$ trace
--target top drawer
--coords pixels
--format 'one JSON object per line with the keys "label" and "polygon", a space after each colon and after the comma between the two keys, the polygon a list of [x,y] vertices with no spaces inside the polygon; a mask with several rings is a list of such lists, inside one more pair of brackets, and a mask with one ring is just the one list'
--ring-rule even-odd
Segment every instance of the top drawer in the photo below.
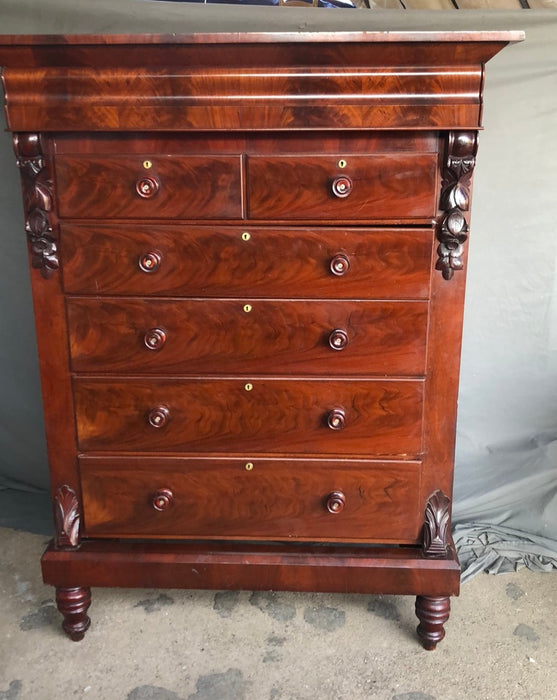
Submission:
{"label": "top drawer", "polygon": [[436,153],[404,154],[352,155],[346,157],[330,155],[247,156],[247,184],[249,217],[255,219],[300,220],[387,220],[432,218],[436,212],[436,179],[437,157]]}
{"label": "top drawer", "polygon": [[160,218],[211,219],[230,218],[237,219],[242,217],[241,156],[155,156],[143,155],[111,156],[65,155],[56,157],[55,167],[60,217],[65,218]]}

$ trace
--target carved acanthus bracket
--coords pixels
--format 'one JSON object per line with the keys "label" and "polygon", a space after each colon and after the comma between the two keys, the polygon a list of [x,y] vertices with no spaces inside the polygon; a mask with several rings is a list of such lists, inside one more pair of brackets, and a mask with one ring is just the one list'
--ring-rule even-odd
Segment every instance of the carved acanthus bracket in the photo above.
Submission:
{"label": "carved acanthus bracket", "polygon": [[45,164],[40,135],[31,133],[20,133],[13,136],[14,149],[21,175],[24,201],[25,227],[28,236],[32,257],[32,266],[39,269],[44,278],[50,278],[59,266],[57,246],[49,216],[52,209],[52,182]]}
{"label": "carved acanthus bracket", "polygon": [[443,213],[437,228],[437,236],[439,243],[437,250],[438,258],[436,265],[436,269],[441,271],[444,279],[449,280],[453,277],[454,271],[464,268],[462,259],[464,251],[463,245],[468,237],[469,223],[465,214],[470,208],[471,181],[476,160],[477,146],[477,132],[450,132],[448,138],[446,163],[442,174],[443,175],[440,207]]}
{"label": "carved acanthus bracket", "polygon": [[430,496],[426,505],[425,514],[425,519],[423,535],[423,551],[426,556],[431,557],[446,557],[449,549],[452,545],[452,539],[450,529],[450,507],[451,501],[441,490],[437,490]]}
{"label": "carved acanthus bracket", "polygon": [[63,485],[57,491],[54,497],[55,505],[55,542],[57,547],[78,547],[80,538],[80,515],[79,502],[76,493],[67,485]]}

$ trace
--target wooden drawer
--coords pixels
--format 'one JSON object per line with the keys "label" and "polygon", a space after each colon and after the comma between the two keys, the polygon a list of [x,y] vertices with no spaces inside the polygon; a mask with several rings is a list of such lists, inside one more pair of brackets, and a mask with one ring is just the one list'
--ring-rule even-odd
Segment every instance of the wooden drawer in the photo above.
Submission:
{"label": "wooden drawer", "polygon": [[342,156],[321,155],[295,156],[249,156],[247,160],[248,215],[253,219],[304,220],[372,220],[434,217],[436,210],[437,188],[436,184],[437,154],[423,154],[395,154],[346,156],[344,168],[338,167],[343,160]]}
{"label": "wooden drawer", "polygon": [[167,452],[284,453],[355,455],[417,454],[421,451],[422,428],[423,380],[334,380],[244,378],[240,379],[154,379],[134,378],[113,380],[79,377],[74,379],[74,390],[79,449],[84,450]]}
{"label": "wooden drawer", "polygon": [[391,541],[410,542],[419,539],[423,518],[419,508],[420,462],[389,462],[261,459],[113,458],[83,456],[80,460],[85,526],[85,536],[133,537],[181,537],[263,539],[296,539],[383,542]]}
{"label": "wooden drawer", "polygon": [[188,219],[237,218],[242,217],[241,156],[154,156],[144,155],[110,156],[65,155],[56,157],[55,169],[60,217],[74,218],[138,218],[184,218]]}
{"label": "wooden drawer", "polygon": [[188,374],[235,373],[350,375],[374,374],[405,375],[424,375],[428,305],[426,301],[404,302],[243,300],[103,298],[72,297],[67,302],[72,370],[78,372],[96,372],[135,373],[156,372]]}
{"label": "wooden drawer", "polygon": [[432,229],[333,229],[194,226],[63,224],[61,228],[61,249],[65,290],[70,293],[198,296],[268,296],[297,298],[424,298],[428,297],[433,239]]}

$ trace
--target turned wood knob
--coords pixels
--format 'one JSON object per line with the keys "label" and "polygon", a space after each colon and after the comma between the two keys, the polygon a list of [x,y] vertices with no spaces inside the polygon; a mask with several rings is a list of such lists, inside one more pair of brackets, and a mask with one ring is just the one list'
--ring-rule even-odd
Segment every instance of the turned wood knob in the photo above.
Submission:
{"label": "turned wood knob", "polygon": [[328,495],[327,499],[325,504],[328,511],[332,514],[337,514],[341,512],[344,508],[346,499],[344,493],[340,491],[334,491]]}
{"label": "turned wood knob", "polygon": [[140,270],[147,273],[151,273],[156,271],[159,269],[161,262],[161,257],[157,252],[151,251],[141,256],[139,260],[139,266]]}
{"label": "turned wood knob", "polygon": [[345,424],[345,414],[344,410],[340,409],[333,409],[328,413],[327,420],[327,424],[330,429],[335,430],[340,430],[344,428]]}
{"label": "turned wood knob", "polygon": [[170,417],[170,413],[167,407],[163,406],[157,406],[150,411],[148,415],[148,422],[152,427],[157,428],[161,428],[165,426],[168,421]]}
{"label": "turned wood knob", "polygon": [[347,347],[348,343],[348,336],[345,330],[339,329],[334,329],[330,334],[328,340],[329,346],[334,350],[338,351],[342,350]]}
{"label": "turned wood knob", "polygon": [[139,196],[146,199],[149,199],[155,196],[158,192],[160,188],[160,183],[158,179],[150,176],[151,177],[143,177],[138,180],[136,184],[136,191]]}
{"label": "turned wood knob", "polygon": [[162,489],[158,489],[153,496],[152,501],[153,508],[158,511],[163,511],[170,507],[173,501],[174,497],[172,491],[169,489],[164,488]]}
{"label": "turned wood knob", "polygon": [[337,254],[331,259],[329,267],[333,275],[340,276],[344,276],[348,271],[350,267],[350,260],[346,255],[342,254]]}
{"label": "turned wood knob", "polygon": [[165,344],[166,340],[166,334],[164,330],[160,328],[151,328],[145,333],[144,338],[144,344],[146,348],[153,351],[157,351],[161,349]]}
{"label": "turned wood knob", "polygon": [[339,198],[345,198],[352,192],[353,186],[352,180],[346,176],[339,176],[333,180],[331,187],[333,195]]}

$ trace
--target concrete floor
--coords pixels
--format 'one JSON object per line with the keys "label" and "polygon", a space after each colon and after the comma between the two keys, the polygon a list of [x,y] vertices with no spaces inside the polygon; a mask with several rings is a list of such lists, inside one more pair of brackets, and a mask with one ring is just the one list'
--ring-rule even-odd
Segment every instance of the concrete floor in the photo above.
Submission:
{"label": "concrete floor", "polygon": [[481,574],[464,586],[460,598],[453,600],[453,608],[446,638],[433,653],[424,651],[416,641],[413,597],[233,592],[93,589],[92,626],[81,643],[73,643],[63,635],[51,588],[41,584],[39,561],[47,537],[0,527],[0,700],[65,700],[72,697],[93,700],[352,700],[367,698],[391,700],[449,700],[453,699],[550,700],[557,698],[557,575],[528,572],[496,577]]}

